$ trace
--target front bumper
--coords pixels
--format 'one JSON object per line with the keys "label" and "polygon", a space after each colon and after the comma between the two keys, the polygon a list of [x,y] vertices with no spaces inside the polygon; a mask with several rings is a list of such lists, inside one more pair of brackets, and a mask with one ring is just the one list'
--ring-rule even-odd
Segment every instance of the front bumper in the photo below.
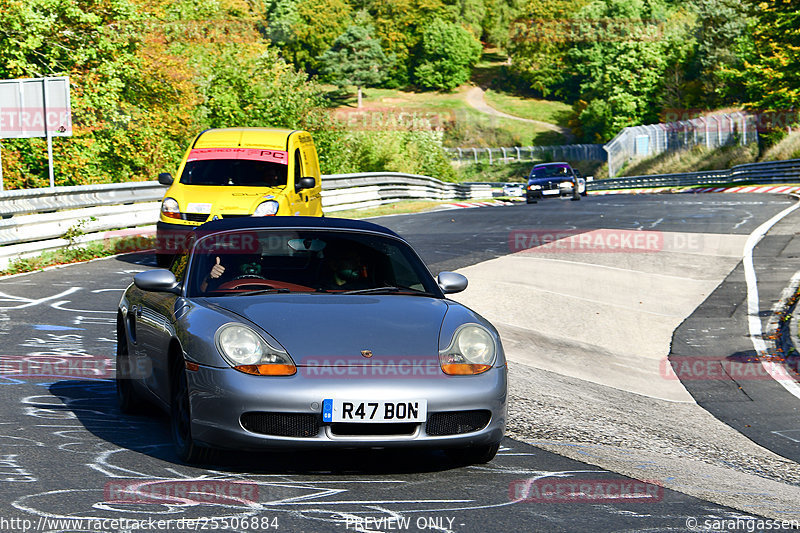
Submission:
{"label": "front bumper", "polygon": [[[495,367],[483,374],[475,376],[445,376],[418,378],[349,379],[304,375],[301,368],[296,376],[284,377],[251,376],[229,368],[200,367],[199,371],[187,372],[192,416],[192,436],[199,443],[218,448],[245,450],[259,450],[273,448],[323,447],[340,448],[369,447],[420,447],[439,448],[477,446],[499,443],[504,435],[507,405],[507,368]],[[465,433],[433,436],[426,433],[427,421],[414,425],[413,430],[399,434],[370,434],[348,435],[336,434],[331,424],[322,423],[322,401],[327,398],[402,401],[410,399],[423,399],[427,400],[428,422],[434,413],[481,410],[490,412],[489,422],[481,429]],[[269,435],[246,430],[241,423],[242,414],[255,412],[312,415],[319,417],[319,431],[306,437]]]}

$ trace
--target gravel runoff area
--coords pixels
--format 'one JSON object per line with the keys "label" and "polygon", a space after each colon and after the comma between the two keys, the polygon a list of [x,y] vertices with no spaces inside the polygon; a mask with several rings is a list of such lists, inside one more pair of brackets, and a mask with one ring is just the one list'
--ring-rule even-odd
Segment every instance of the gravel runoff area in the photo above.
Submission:
{"label": "gravel runoff area", "polygon": [[[733,269],[741,258],[742,236],[704,236],[706,244],[697,251],[669,250],[661,254],[550,256],[513,254],[459,270],[470,278],[470,288],[453,298],[474,308],[496,324],[503,339],[509,362],[510,386],[508,436],[543,449],[645,481],[656,482],[670,489],[748,513],[775,519],[800,521],[800,465],[761,447],[693,402],[679,381],[666,381],[659,376],[658,361],[667,355],[672,332]],[[547,285],[558,273],[562,278],[583,280],[578,290],[568,284]],[[633,338],[629,332],[639,331],[644,322],[652,329],[651,335]],[[564,327],[564,316],[585,327]],[[508,292],[507,282],[514,282],[514,293]],[[555,339],[554,343],[543,343],[541,339]]]}
{"label": "gravel runoff area", "polygon": [[510,437],[558,454],[645,481],[654,481],[668,488],[709,501],[773,519],[800,520],[800,466],[754,443],[735,430],[719,421],[697,404],[659,400],[516,363],[509,362],[510,395],[507,433]]}

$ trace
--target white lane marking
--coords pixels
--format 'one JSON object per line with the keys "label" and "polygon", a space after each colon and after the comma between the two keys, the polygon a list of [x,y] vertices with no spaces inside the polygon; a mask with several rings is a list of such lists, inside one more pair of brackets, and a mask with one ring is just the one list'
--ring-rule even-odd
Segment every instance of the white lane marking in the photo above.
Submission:
{"label": "white lane marking", "polygon": [[757,281],[753,260],[753,250],[758,243],[775,224],[792,212],[800,207],[800,198],[795,204],[777,214],[754,230],[747,239],[743,252],[743,261],[747,290],[747,301],[748,323],[751,341],[758,356],[762,358],[761,364],[770,376],[782,386],[791,394],[800,399],[800,386],[786,371],[785,367],[774,362],[763,359],[767,354],[767,347],[763,337],[762,323],[759,314],[760,308]]}
{"label": "white lane marking", "polygon": [[741,226],[748,222],[749,220],[753,218],[753,214],[752,213],[748,211],[746,216],[738,223],[732,228],[733,230],[737,229]]}
{"label": "white lane marking", "polygon": [[33,299],[15,296],[0,292],[0,302],[6,301],[9,302],[23,302],[19,305],[5,307],[7,306],[0,307],[0,309],[8,310],[15,309],[19,309],[38,305],[48,301],[68,295],[80,290],[80,287],[72,287],[53,296],[37,299]]}
{"label": "white lane marking", "polygon": [[[774,431],[771,431],[771,433],[776,434],[787,439],[792,441],[796,443],[800,443],[800,440],[797,439],[789,436],[784,433],[798,433],[800,434],[800,430],[796,429],[792,430]],[[797,435],[799,437],[800,439],[800,435]]]}
{"label": "white lane marking", "polygon": [[72,312],[89,313],[114,314],[117,312],[115,311],[97,310],[77,309],[65,307],[65,305],[72,302],[69,300],[62,300],[57,302],[49,304],[54,309]]}

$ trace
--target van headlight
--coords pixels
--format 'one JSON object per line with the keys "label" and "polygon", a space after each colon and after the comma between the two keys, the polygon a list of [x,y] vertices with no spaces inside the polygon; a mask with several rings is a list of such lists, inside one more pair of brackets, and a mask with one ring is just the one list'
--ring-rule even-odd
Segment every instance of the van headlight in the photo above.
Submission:
{"label": "van headlight", "polygon": [[279,376],[294,375],[296,371],[296,364],[284,350],[275,348],[268,343],[257,333],[252,329],[242,324],[229,323],[220,327],[215,334],[215,342],[220,354],[234,369],[249,374]]}
{"label": "van headlight", "polygon": [[439,353],[440,364],[444,374],[455,375],[471,375],[483,373],[490,369],[495,362],[497,347],[493,336],[487,329],[477,324],[467,324],[461,326],[457,329],[449,346]]}
{"label": "van headlight", "polygon": [[182,218],[179,209],[179,205],[175,198],[167,197],[163,199],[161,206],[161,212],[165,217],[178,219]]}
{"label": "van headlight", "polygon": [[256,208],[252,216],[271,216],[275,215],[278,211],[279,207],[279,203],[274,200],[270,200],[262,203]]}

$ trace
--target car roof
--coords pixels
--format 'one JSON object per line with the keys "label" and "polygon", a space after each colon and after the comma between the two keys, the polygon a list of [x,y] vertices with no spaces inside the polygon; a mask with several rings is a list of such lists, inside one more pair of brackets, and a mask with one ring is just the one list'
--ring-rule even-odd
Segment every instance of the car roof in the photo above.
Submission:
{"label": "car roof", "polygon": [[196,138],[192,148],[265,148],[279,150],[286,150],[289,135],[300,130],[273,128],[222,128],[202,131]]}
{"label": "car roof", "polygon": [[326,217],[288,216],[275,216],[255,217],[249,216],[215,220],[207,222],[195,228],[205,234],[221,231],[244,229],[326,229],[379,233],[404,240],[393,231],[385,227],[367,221]]}
{"label": "car roof", "polygon": [[543,163],[534,165],[533,169],[537,168],[546,167],[550,166],[571,167],[568,162],[550,162],[548,163]]}

